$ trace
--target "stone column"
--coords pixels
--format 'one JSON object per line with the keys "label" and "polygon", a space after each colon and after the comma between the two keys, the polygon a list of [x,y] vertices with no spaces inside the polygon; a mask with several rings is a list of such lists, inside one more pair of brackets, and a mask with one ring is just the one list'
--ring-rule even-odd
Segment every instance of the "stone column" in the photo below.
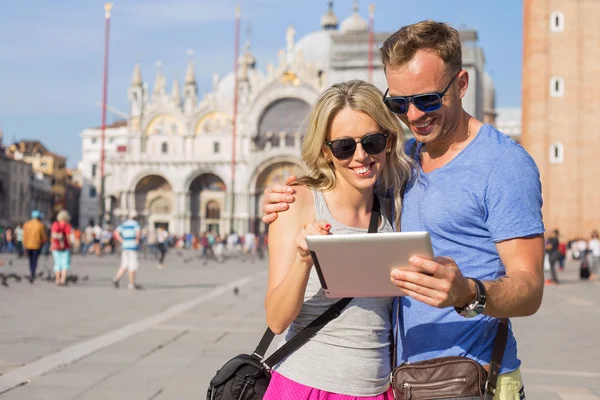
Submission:
{"label": "stone column", "polygon": [[191,230],[191,196],[189,191],[183,194],[184,196],[184,200],[183,202],[184,206],[183,210],[184,220],[184,227],[186,231],[187,232]]}
{"label": "stone column", "polygon": [[[255,227],[255,221],[258,216],[257,217],[256,204],[256,195],[253,193],[249,193],[247,202],[248,204],[249,210],[248,214],[249,218],[250,219],[248,220],[252,222],[251,227],[253,230]],[[258,234],[258,231],[253,233]]]}
{"label": "stone column", "polygon": [[175,221],[175,225],[171,231],[174,233],[181,234],[185,233],[190,230],[189,223],[189,217],[188,219],[186,211],[189,205],[186,207],[187,204],[186,197],[189,198],[189,195],[185,192],[175,192],[174,195],[174,208],[173,213]]}
{"label": "stone column", "polygon": [[127,193],[127,207],[128,214],[130,214],[136,211],[135,204],[135,193],[131,191],[130,191],[128,192]]}
{"label": "stone column", "polygon": [[184,141],[184,152],[186,160],[192,160],[193,158],[195,142],[195,137],[192,132],[192,134],[188,136],[185,136]]}
{"label": "stone column", "polygon": [[104,197],[104,214],[102,223],[102,227],[105,223],[110,224],[112,223],[111,206],[111,199],[108,195]]}
{"label": "stone column", "polygon": [[286,147],[286,132],[279,132],[279,147],[282,148]]}

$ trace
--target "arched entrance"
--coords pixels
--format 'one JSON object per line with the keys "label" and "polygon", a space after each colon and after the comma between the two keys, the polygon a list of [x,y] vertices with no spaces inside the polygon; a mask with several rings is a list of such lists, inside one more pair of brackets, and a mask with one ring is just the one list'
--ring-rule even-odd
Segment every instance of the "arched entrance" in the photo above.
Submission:
{"label": "arched entrance", "polygon": [[118,203],[118,200],[116,196],[112,195],[110,196],[109,197],[109,203],[107,211],[108,222],[113,228],[117,226],[120,222],[120,221],[117,215],[115,215],[115,211],[117,207]]}
{"label": "arched entrance", "polygon": [[293,98],[283,98],[277,100],[269,105],[264,111],[259,121],[258,128],[258,133],[254,140],[257,148],[263,150],[268,142],[274,147],[280,146],[281,134],[284,133],[285,143],[285,147],[294,147],[295,139],[299,131],[301,137],[303,137],[306,130],[305,120],[310,110],[310,105],[301,99]]}
{"label": "arched entrance", "polygon": [[190,230],[192,234],[200,234],[201,232],[212,231],[220,234],[224,234],[222,227],[221,215],[225,205],[226,185],[219,177],[213,174],[207,173],[200,175],[193,180],[190,185],[190,212],[191,216],[190,225]]}
{"label": "arched entrance", "polygon": [[168,227],[171,220],[171,215],[173,210],[174,198],[172,188],[169,182],[164,178],[158,175],[148,175],[140,180],[136,186],[134,191],[135,201],[135,209],[138,216],[138,221],[141,227],[153,230],[155,226],[160,225]]}
{"label": "arched entrance", "polygon": [[257,178],[254,197],[255,202],[254,213],[254,218],[250,219],[249,229],[255,232],[266,232],[266,227],[261,222],[263,197],[264,189],[275,184],[283,184],[290,175],[294,175],[298,176],[302,175],[302,170],[300,166],[292,162],[276,162],[264,169]]}

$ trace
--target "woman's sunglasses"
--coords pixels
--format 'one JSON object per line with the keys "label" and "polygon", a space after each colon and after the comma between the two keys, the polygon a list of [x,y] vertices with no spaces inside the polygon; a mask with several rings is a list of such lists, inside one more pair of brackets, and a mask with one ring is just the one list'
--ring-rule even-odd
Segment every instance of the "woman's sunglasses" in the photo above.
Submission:
{"label": "woman's sunglasses", "polygon": [[427,93],[410,96],[398,96],[386,97],[389,91],[389,87],[383,96],[383,100],[388,109],[394,113],[400,115],[406,114],[408,111],[410,103],[411,103],[419,110],[423,112],[432,112],[441,108],[442,104],[442,99],[451,86],[457,76],[456,74],[442,92],[437,92]]}
{"label": "woman's sunglasses", "polygon": [[364,136],[359,140],[348,138],[339,139],[325,142],[330,148],[333,155],[340,160],[344,160],[353,156],[356,150],[358,141],[360,143],[365,152],[371,155],[379,154],[385,150],[387,141],[388,133],[375,133]]}

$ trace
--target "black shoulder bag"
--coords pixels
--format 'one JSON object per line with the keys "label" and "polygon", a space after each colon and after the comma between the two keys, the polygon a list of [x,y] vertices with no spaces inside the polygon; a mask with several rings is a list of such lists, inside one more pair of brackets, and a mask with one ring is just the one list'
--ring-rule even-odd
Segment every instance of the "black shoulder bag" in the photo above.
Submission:
{"label": "black shoulder bag", "polygon": [[[261,400],[266,392],[271,376],[270,369],[302,346],[328,323],[338,317],[346,306],[351,302],[353,298],[344,298],[335,303],[265,360],[263,358],[275,335],[268,327],[252,355],[241,354],[228,361],[216,374],[210,382],[207,394],[206,400]],[[379,200],[375,194],[368,233],[376,233],[379,224],[380,210]]]}

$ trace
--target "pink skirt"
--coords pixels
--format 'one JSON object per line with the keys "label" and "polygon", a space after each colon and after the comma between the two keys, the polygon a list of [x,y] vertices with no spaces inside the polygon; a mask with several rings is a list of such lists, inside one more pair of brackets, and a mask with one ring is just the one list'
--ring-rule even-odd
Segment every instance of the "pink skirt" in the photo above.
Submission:
{"label": "pink skirt", "polygon": [[386,392],[376,396],[355,396],[332,393],[309,387],[293,381],[272,370],[272,376],[267,390],[262,400],[285,400],[289,399],[296,400],[393,400],[393,392],[391,387]]}

